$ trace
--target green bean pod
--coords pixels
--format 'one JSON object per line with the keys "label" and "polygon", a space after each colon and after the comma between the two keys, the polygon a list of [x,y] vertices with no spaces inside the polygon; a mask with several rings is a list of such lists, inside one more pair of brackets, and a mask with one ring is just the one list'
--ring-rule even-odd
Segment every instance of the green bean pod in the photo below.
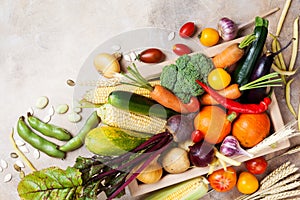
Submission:
{"label": "green bean pod", "polygon": [[62,146],[58,149],[65,152],[67,152],[72,151],[79,148],[84,144],[85,138],[88,132],[94,128],[97,127],[101,120],[100,119],[98,116],[96,111],[94,111],[89,117],[82,128],[81,129],[78,134]]}
{"label": "green bean pod", "polygon": [[44,135],[50,137],[55,138],[62,141],[67,141],[71,139],[72,137],[71,133],[70,133],[66,130],[60,127],[56,126],[52,124],[45,123],[39,119],[33,116],[29,113],[27,113],[28,119],[27,117],[28,122],[32,128],[38,131]]}
{"label": "green bean pod", "polygon": [[64,158],[65,156],[65,152],[59,150],[57,145],[36,134],[28,127],[24,120],[25,120],[24,116],[21,116],[18,121],[17,126],[17,131],[20,137],[32,146],[37,149],[45,153],[50,156],[58,158]]}

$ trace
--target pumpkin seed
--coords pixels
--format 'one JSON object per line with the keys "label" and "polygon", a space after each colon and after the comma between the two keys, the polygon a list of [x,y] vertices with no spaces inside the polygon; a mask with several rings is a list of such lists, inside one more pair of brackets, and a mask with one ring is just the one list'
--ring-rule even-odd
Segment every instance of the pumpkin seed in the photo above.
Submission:
{"label": "pumpkin seed", "polygon": [[47,123],[51,121],[51,115],[47,115],[43,118],[43,122]]}
{"label": "pumpkin seed", "polygon": [[80,117],[82,116],[74,112],[70,113],[68,116],[68,120],[73,123],[76,123],[80,121],[82,117]]}
{"label": "pumpkin seed", "polygon": [[48,115],[53,116],[55,112],[54,109],[54,108],[55,107],[51,106],[48,111]]}
{"label": "pumpkin seed", "polygon": [[8,164],[5,160],[1,159],[0,163],[1,161],[1,166],[4,170],[5,169],[8,167]]}
{"label": "pumpkin seed", "polygon": [[2,166],[1,168],[0,166],[0,172],[4,171],[3,170]]}
{"label": "pumpkin seed", "polygon": [[25,142],[21,140],[17,140],[15,141],[16,145],[20,147],[20,146],[24,146],[25,144]]}
{"label": "pumpkin seed", "polygon": [[175,37],[175,32],[170,32],[168,36],[168,41],[172,41]]}
{"label": "pumpkin seed", "polygon": [[79,107],[75,107],[74,109],[73,107],[73,111],[78,114],[79,113],[83,110]]}
{"label": "pumpkin seed", "polygon": [[75,82],[73,80],[69,79],[68,78],[67,83],[69,86],[75,86]]}
{"label": "pumpkin seed", "polygon": [[10,153],[11,158],[18,158],[18,154],[14,152]]}
{"label": "pumpkin seed", "polygon": [[29,149],[24,145],[22,146],[20,146],[19,149],[24,153],[29,153]]}
{"label": "pumpkin seed", "polygon": [[24,163],[20,160],[18,160],[14,163],[21,168],[25,168],[25,167]]}
{"label": "pumpkin seed", "polygon": [[38,98],[36,102],[36,108],[41,109],[45,108],[48,104],[49,100],[48,97],[44,96],[42,96]]}
{"label": "pumpkin seed", "polygon": [[6,174],[4,178],[4,182],[9,182],[12,178],[12,174],[8,173],[10,174]]}
{"label": "pumpkin seed", "polygon": [[40,157],[40,151],[36,149],[35,149],[33,153],[33,155],[35,159],[39,159]]}
{"label": "pumpkin seed", "polygon": [[67,112],[69,108],[70,107],[66,104],[60,104],[62,105],[58,105],[55,110],[56,110],[56,113],[61,114],[63,114]]}
{"label": "pumpkin seed", "polygon": [[25,176],[25,172],[21,170],[19,176],[22,180]]}
{"label": "pumpkin seed", "polygon": [[21,171],[21,167],[20,167],[16,164],[12,165],[14,166],[14,169],[18,172],[20,172]]}

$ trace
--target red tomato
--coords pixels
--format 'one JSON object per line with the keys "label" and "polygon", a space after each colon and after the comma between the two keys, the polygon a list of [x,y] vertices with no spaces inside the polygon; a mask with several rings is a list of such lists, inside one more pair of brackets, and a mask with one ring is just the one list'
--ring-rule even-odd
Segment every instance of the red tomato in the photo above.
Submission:
{"label": "red tomato", "polygon": [[245,162],[245,163],[247,170],[253,174],[259,175],[257,174],[262,174],[266,171],[268,164],[264,157],[258,157],[253,159],[252,159]]}
{"label": "red tomato", "polygon": [[182,38],[187,38],[193,35],[193,34],[195,30],[195,26],[193,22],[189,22],[185,23],[180,29],[179,34]]}
{"label": "red tomato", "polygon": [[154,48],[151,48],[147,49],[143,51],[138,55],[137,59],[141,61],[141,62],[150,63],[157,63],[162,62],[165,57],[165,56],[161,50]]}
{"label": "red tomato", "polygon": [[183,44],[175,44],[173,47],[173,51],[176,55],[180,56],[186,54],[188,54],[192,52],[190,48],[187,46]]}
{"label": "red tomato", "polygon": [[204,134],[199,130],[194,130],[192,133],[191,138],[194,143],[200,142],[204,137]]}
{"label": "red tomato", "polygon": [[237,175],[235,170],[231,167],[227,167],[227,171],[226,171],[223,169],[222,169],[215,171],[210,175],[209,174],[208,180],[210,184],[211,187],[215,190],[219,192],[226,192],[232,189],[233,189],[236,184],[237,180]]}

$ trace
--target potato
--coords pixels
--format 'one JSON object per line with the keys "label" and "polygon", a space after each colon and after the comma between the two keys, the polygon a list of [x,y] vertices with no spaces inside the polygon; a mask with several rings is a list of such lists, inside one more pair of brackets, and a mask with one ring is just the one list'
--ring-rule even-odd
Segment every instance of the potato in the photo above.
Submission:
{"label": "potato", "polygon": [[171,149],[164,155],[163,154],[162,164],[165,170],[166,171],[173,174],[182,173],[186,171],[190,166],[190,162],[188,156],[188,152],[183,149],[176,147],[175,147]]}

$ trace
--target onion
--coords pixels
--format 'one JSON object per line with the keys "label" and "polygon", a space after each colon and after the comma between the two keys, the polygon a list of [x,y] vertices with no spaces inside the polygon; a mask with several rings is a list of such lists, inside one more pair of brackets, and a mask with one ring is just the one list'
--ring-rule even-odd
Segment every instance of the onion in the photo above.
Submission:
{"label": "onion", "polygon": [[192,146],[189,147],[190,151],[189,152],[189,157],[191,162],[194,166],[201,167],[205,167],[213,161],[214,155],[214,150],[213,145],[210,144],[204,141],[202,141],[197,143],[196,143]]}
{"label": "onion", "polygon": [[218,23],[218,30],[219,34],[222,38],[224,41],[228,41],[234,39],[237,35],[238,30],[237,26],[233,21],[228,18],[224,17],[225,18],[221,18]]}
{"label": "onion", "polygon": [[120,71],[120,65],[118,61],[118,56],[121,56],[117,54],[110,55],[112,54],[104,53],[100,53],[102,54],[98,54],[94,59],[94,65],[97,71],[107,78],[111,78],[113,77],[115,73],[119,73]]}
{"label": "onion", "polygon": [[247,152],[247,151],[240,147],[240,145],[237,139],[233,136],[227,136],[223,141],[220,147],[220,151],[223,155],[227,156],[240,155],[244,155],[249,157],[253,157],[253,155]]}

